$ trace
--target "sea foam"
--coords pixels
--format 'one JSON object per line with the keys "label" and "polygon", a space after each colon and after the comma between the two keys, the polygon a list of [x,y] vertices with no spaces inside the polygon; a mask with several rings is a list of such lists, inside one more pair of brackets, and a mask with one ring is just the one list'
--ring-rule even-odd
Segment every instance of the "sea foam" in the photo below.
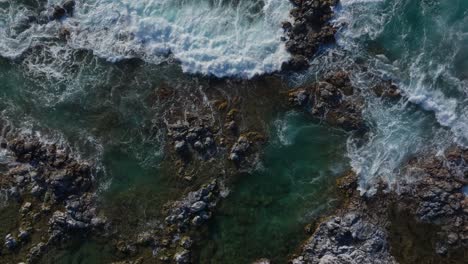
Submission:
{"label": "sea foam", "polygon": [[[468,10],[468,5],[460,0],[458,8],[450,3],[442,1],[417,2],[408,0],[342,0],[337,13],[334,23],[342,27],[337,37],[338,46],[352,59],[366,62],[364,72],[355,71],[351,72],[353,84],[367,94],[364,116],[371,127],[368,141],[363,144],[362,141],[349,141],[348,150],[353,168],[359,176],[359,188],[363,194],[374,194],[378,183],[384,182],[390,187],[398,188],[398,183],[405,177],[400,170],[410,156],[439,152],[453,143],[468,146],[468,113],[466,63],[467,53],[464,48],[468,43],[467,27],[468,17],[461,15]],[[387,104],[374,96],[369,89],[382,79],[393,80],[404,93],[404,98],[398,103]]]}
{"label": "sea foam", "polygon": [[282,63],[290,58],[281,39],[283,35],[281,23],[289,19],[289,12],[292,7],[289,1],[279,0],[252,1],[244,0],[237,1],[215,0],[210,1],[204,0],[142,0],[138,1],[128,0],[90,0],[77,2],[76,12],[73,18],[62,21],[65,27],[72,31],[69,45],[74,48],[92,50],[94,54],[110,61],[116,61],[127,58],[140,58],[151,63],[161,63],[171,56],[179,61],[184,72],[227,77],[234,76],[244,78],[250,78],[256,75],[280,70]]}

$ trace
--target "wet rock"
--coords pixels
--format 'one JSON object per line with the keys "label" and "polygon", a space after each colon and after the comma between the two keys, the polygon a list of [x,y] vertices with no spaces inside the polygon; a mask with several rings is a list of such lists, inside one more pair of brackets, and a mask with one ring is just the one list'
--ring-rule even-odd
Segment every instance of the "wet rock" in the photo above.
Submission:
{"label": "wet rock", "polygon": [[308,60],[303,56],[299,55],[297,55],[288,61],[283,63],[282,66],[282,70],[291,71],[296,71],[303,70],[308,68],[309,64]]}
{"label": "wet rock", "polygon": [[197,134],[192,132],[193,133],[189,133],[186,137],[186,140],[189,142],[195,142],[193,141],[197,140],[198,136]]}
{"label": "wet rock", "polygon": [[309,100],[309,91],[308,91],[304,89],[298,89],[289,92],[289,103],[295,106],[305,106],[308,104]]}
{"label": "wet rock", "polygon": [[194,226],[198,226],[202,225],[204,221],[202,217],[197,215],[197,216],[194,217],[191,221],[192,225]]}
{"label": "wet rock", "polygon": [[73,0],[69,0],[65,1],[62,5],[62,6],[66,11],[68,15],[72,16],[73,14],[73,13],[75,6],[75,1]]}
{"label": "wet rock", "polygon": [[194,144],[194,148],[199,151],[202,151],[204,148],[204,144],[200,141],[196,141]]}
{"label": "wet rock", "polygon": [[52,14],[52,19],[57,20],[61,19],[62,18],[66,15],[66,11],[63,7],[59,6],[55,6],[53,9]]}
{"label": "wet rock", "polygon": [[207,137],[206,139],[205,137],[204,144],[205,146],[210,147],[214,145],[214,141],[211,137]]}
{"label": "wet rock", "polygon": [[402,95],[401,90],[394,84],[389,81],[384,81],[377,85],[372,88],[373,92],[379,97],[391,99],[400,99]]}
{"label": "wet rock", "polygon": [[32,204],[29,202],[25,202],[22,206],[20,210],[21,213],[23,214],[27,213],[31,210]]}
{"label": "wet rock", "polygon": [[353,263],[354,260],[357,263],[375,263],[376,260],[379,263],[397,263],[391,255],[390,256],[386,233],[383,228],[373,224],[362,218],[359,214],[351,212],[341,217],[335,217],[319,225],[319,226],[314,234],[305,245],[300,256],[295,258],[292,262],[295,263]]}
{"label": "wet rock", "polygon": [[307,58],[311,58],[318,50],[321,45],[331,43],[335,41],[335,37],[336,29],[328,23],[333,14],[332,6],[336,4],[335,1],[321,0],[303,0],[299,1],[291,1],[296,7],[291,10],[290,14],[293,19],[293,23],[289,22],[283,22],[283,29],[286,35],[283,39],[286,41],[285,45],[288,52],[293,55],[290,61],[282,65],[282,70],[301,70],[308,67],[308,63]]}
{"label": "wet rock", "polygon": [[4,244],[6,248],[10,250],[14,250],[18,245],[18,243],[16,239],[14,238],[12,234],[7,234],[5,237],[5,242]]}
{"label": "wet rock", "polygon": [[230,153],[229,159],[233,161],[240,161],[250,148],[250,143],[248,139],[244,136],[240,136],[237,141],[233,146]]}
{"label": "wet rock", "polygon": [[191,208],[190,208],[192,213],[196,213],[201,211],[205,209],[207,206],[205,202],[203,201],[199,201],[192,204]]}
{"label": "wet rock", "polygon": [[137,249],[136,246],[130,243],[124,242],[126,241],[119,241],[116,246],[117,250],[121,253],[125,255],[133,255],[137,253]]}
{"label": "wet rock", "polygon": [[288,93],[289,103],[295,107],[303,107],[313,116],[327,122],[331,125],[337,126],[349,131],[359,131],[363,132],[367,131],[367,127],[362,116],[363,103],[362,105],[363,98],[356,92],[352,86],[347,73],[343,72],[337,72],[327,75],[323,80],[306,87],[301,87],[291,91]]}
{"label": "wet rock", "polygon": [[19,232],[18,239],[23,242],[28,240],[30,237],[30,232],[26,230],[20,229]]}
{"label": "wet rock", "polygon": [[[75,232],[80,230],[83,235],[91,228],[90,222],[96,215],[96,210],[94,206],[95,198],[90,192],[92,184],[91,168],[88,164],[73,157],[67,147],[60,145],[40,141],[36,136],[18,132],[12,129],[4,138],[9,156],[15,157],[15,162],[9,165],[3,175],[9,196],[23,202],[22,207],[18,210],[19,216],[17,226],[20,226],[18,238],[13,238],[23,243],[28,243],[33,229],[29,223],[33,222],[38,223],[34,230],[38,237],[48,241],[46,246],[51,246],[55,243],[64,242]],[[35,254],[39,254],[44,245],[40,245],[33,249],[30,262],[34,262]],[[66,208],[64,212],[57,210],[54,214],[50,215],[50,208]],[[13,240],[9,239],[8,243],[13,244]]]}
{"label": "wet rock", "polygon": [[237,124],[233,119],[232,121],[230,121],[225,125],[226,129],[230,130],[232,132],[238,131],[237,130],[238,127]]}
{"label": "wet rock", "polygon": [[402,192],[397,198],[399,206],[413,213],[418,220],[440,226],[442,230],[439,234],[440,241],[437,250],[440,254],[445,254],[446,249],[460,247],[462,242],[466,244],[460,237],[464,232],[463,227],[468,225],[468,216],[464,210],[466,198],[462,191],[463,186],[462,182],[466,181],[468,174],[468,167],[464,164],[468,164],[468,150],[457,147],[453,147],[446,150],[444,157],[436,154],[430,154],[410,160],[403,170],[407,177],[415,180],[408,182],[403,182],[401,185],[407,188],[401,188]]}
{"label": "wet rock", "polygon": [[41,242],[31,248],[28,255],[28,263],[34,263],[40,259],[44,254],[47,249],[47,245],[45,243]]}
{"label": "wet rock", "polygon": [[103,227],[106,223],[107,222],[105,218],[99,217],[93,217],[90,222],[91,226],[95,227],[96,228]]}
{"label": "wet rock", "polygon": [[44,188],[37,184],[34,184],[32,188],[31,189],[30,193],[34,196],[38,197],[42,195],[44,192],[45,191]]}
{"label": "wet rock", "polygon": [[186,249],[190,249],[192,247],[193,243],[192,239],[190,237],[186,236],[182,237],[182,238],[180,242],[180,246],[181,246]]}
{"label": "wet rock", "polygon": [[445,243],[439,242],[436,245],[436,247],[435,252],[439,255],[443,256],[447,255],[448,251],[447,245]]}
{"label": "wet rock", "polygon": [[182,264],[189,263],[190,261],[190,251],[184,249],[184,250],[181,251],[176,253],[174,256],[174,261],[178,264]]}
{"label": "wet rock", "polygon": [[9,196],[14,198],[17,199],[21,196],[19,188],[15,186],[12,186],[12,187],[8,189],[8,194]]}
{"label": "wet rock", "polygon": [[187,143],[184,141],[176,141],[174,145],[174,147],[177,153],[181,154],[185,154],[187,150]]}

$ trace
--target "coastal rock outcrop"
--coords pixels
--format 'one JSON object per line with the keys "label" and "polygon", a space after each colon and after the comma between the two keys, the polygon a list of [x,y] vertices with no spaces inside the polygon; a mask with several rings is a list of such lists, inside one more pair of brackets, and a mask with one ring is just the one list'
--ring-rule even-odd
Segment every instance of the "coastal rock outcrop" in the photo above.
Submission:
{"label": "coastal rock outcrop", "polygon": [[468,184],[468,150],[458,147],[453,147],[446,150],[443,155],[428,155],[412,159],[408,163],[405,167],[405,171],[413,181],[404,184],[400,189],[400,194],[397,199],[400,208],[412,212],[415,218],[420,221],[441,227],[440,235],[441,239],[437,246],[438,253],[445,254],[449,248],[466,247],[468,246],[468,198],[466,191]]}
{"label": "coastal rock outcrop", "polygon": [[392,264],[396,262],[389,252],[389,246],[387,240],[387,235],[385,229],[366,220],[363,216],[356,212],[349,212],[342,216],[334,216],[331,219],[320,224],[313,236],[306,242],[302,249],[301,255],[292,260],[292,264],[318,263],[322,264],[329,263],[373,263]]}
{"label": "coastal rock outcrop", "polygon": [[362,117],[363,100],[358,91],[352,86],[349,78],[346,72],[337,72],[328,75],[322,80],[310,85],[292,90],[288,92],[289,101],[292,106],[304,108],[313,116],[319,119],[323,120],[332,125],[337,126],[349,131],[359,131],[363,132],[367,130],[366,126]]}
{"label": "coastal rock outcrop", "polygon": [[48,143],[35,136],[18,132],[6,124],[3,128],[4,133],[1,138],[1,150],[6,159],[2,161],[2,166],[0,188],[6,192],[12,204],[22,204],[19,210],[18,226],[20,226],[18,231],[7,235],[5,239],[5,246],[10,249],[26,250],[28,245],[33,245],[27,257],[30,264],[40,259],[41,255],[46,249],[59,243],[63,245],[78,231],[80,235],[84,235],[93,230],[100,231],[106,223],[105,217],[100,216],[96,207],[94,191],[95,187],[92,166],[89,162],[77,158],[67,145],[56,143]]}
{"label": "coastal rock outcrop", "polygon": [[286,34],[285,41],[286,49],[292,56],[291,60],[283,64],[283,70],[299,70],[307,68],[309,64],[307,60],[313,56],[318,50],[321,45],[334,42],[336,30],[329,22],[333,15],[333,7],[337,4],[337,0],[291,0],[294,6],[290,13],[293,20],[292,22],[283,22],[283,28]]}

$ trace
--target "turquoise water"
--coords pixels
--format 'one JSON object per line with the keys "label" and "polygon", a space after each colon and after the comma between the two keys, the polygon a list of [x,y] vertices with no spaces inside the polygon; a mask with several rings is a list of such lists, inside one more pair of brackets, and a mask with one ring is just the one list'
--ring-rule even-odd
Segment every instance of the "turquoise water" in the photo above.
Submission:
{"label": "turquoise water", "polygon": [[[331,52],[340,59],[327,59],[321,67],[352,68],[352,82],[366,94],[365,117],[372,126],[370,141],[366,144],[350,144],[348,150],[353,168],[360,175],[360,189],[362,193],[374,194],[375,183],[382,180],[397,188],[399,180],[399,168],[410,156],[433,149],[442,150],[452,144],[466,145],[468,136],[467,64],[468,26],[467,20],[468,2],[461,0],[450,1],[424,0],[383,0],[379,1],[363,0],[342,0],[335,19],[335,23],[345,25],[338,34],[338,48]],[[373,96],[370,89],[382,79],[390,80],[399,86],[406,96],[399,103],[386,104]],[[418,108],[415,112],[413,105]]]}
{"label": "turquoise water", "polygon": [[265,150],[265,155],[258,169],[250,174],[240,175],[231,191],[230,196],[224,201],[209,227],[209,235],[205,243],[202,247],[199,263],[249,263],[257,259],[265,257],[270,259],[276,263],[286,263],[288,254],[292,253],[306,236],[304,228],[320,215],[333,207],[336,203],[334,190],[336,178],[342,174],[347,167],[348,161],[344,155],[346,136],[343,132],[312,123],[310,119],[304,114],[291,112],[283,116],[273,124],[271,134],[272,140]]}

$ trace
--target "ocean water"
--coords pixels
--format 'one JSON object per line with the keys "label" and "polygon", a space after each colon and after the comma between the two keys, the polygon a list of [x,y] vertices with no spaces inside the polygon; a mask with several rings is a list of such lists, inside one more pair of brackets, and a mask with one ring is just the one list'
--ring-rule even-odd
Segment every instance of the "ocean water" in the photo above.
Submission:
{"label": "ocean water", "polygon": [[[158,0],[126,1],[100,0],[82,1],[78,0],[74,17],[55,22],[44,24],[29,22],[28,17],[33,12],[21,5],[5,1],[4,18],[0,22],[6,26],[0,32],[0,55],[16,59],[32,46],[41,45],[54,38],[58,30],[67,29],[70,33],[70,38],[65,48],[49,45],[50,53],[56,53],[70,49],[82,49],[91,50],[95,55],[113,62],[128,58],[139,58],[149,62],[158,64],[173,59],[179,61],[184,72],[207,74],[218,77],[233,76],[248,78],[264,73],[278,71],[282,64],[290,57],[281,38],[283,34],[281,23],[289,19],[289,11],[292,6],[289,1],[277,0],[256,1],[196,0]],[[46,2],[49,7],[62,1],[54,0]],[[15,31],[18,21],[26,25]],[[42,15],[47,15],[47,11],[43,11]]]}
{"label": "ocean water", "polygon": [[[371,126],[370,140],[365,144],[350,142],[348,151],[353,168],[360,176],[360,188],[362,193],[373,194],[375,183],[381,180],[397,188],[400,179],[399,167],[409,156],[427,152],[432,150],[441,153],[443,149],[452,144],[467,146],[468,142],[468,54],[466,50],[468,43],[468,2],[461,0],[450,1],[372,0],[343,0],[338,8],[334,23],[343,27],[338,34],[337,53],[345,54],[346,60],[337,63],[333,61],[334,67],[345,64],[360,65],[353,70],[352,79],[354,84],[367,94],[365,116]],[[369,89],[382,79],[394,81],[405,94],[404,98],[398,104],[387,104],[370,95]]]}
{"label": "ocean water", "polygon": [[[170,87],[182,93],[197,89],[209,89],[213,84],[211,77],[248,79],[258,75],[277,71],[289,57],[281,40],[281,22],[287,20],[291,4],[285,0],[98,0],[78,1],[74,17],[48,22],[47,10],[59,0],[0,0],[0,116],[26,131],[32,131],[46,135],[53,140],[65,140],[85,158],[94,160],[98,166],[99,192],[100,202],[110,217],[128,216],[115,222],[122,231],[142,230],[157,224],[162,204],[178,197],[184,191],[163,167],[165,138],[160,120],[170,105],[155,99],[155,89]],[[337,35],[337,44],[326,48],[312,60],[308,72],[276,76],[294,87],[314,81],[329,70],[344,69],[351,73],[351,80],[365,98],[364,116],[371,129],[365,141],[318,124],[298,113],[276,113],[273,118],[264,120],[270,128],[271,140],[256,171],[240,177],[214,218],[198,257],[202,260],[211,259],[221,262],[248,261],[263,257],[282,260],[300,244],[305,224],[332,207],[334,198],[331,189],[335,179],[344,168],[352,167],[359,174],[359,189],[363,195],[373,195],[379,182],[387,183],[389,189],[398,190],[398,182],[413,180],[401,174],[399,168],[409,157],[430,152],[441,153],[449,144],[468,146],[468,0],[341,0],[333,22],[342,27]],[[105,246],[90,242],[75,247],[59,257],[58,263],[94,263],[100,258],[100,249],[111,255]],[[392,81],[402,89],[404,97],[395,103],[376,98],[370,89],[383,79]],[[231,82],[225,78],[224,89],[244,89],[243,82]],[[67,42],[56,36],[65,29],[71,34]],[[8,218],[1,225],[2,236],[13,222]],[[7,207],[1,214],[8,214],[12,207]]]}
{"label": "ocean water", "polygon": [[278,117],[271,125],[271,140],[265,151],[265,155],[255,171],[240,178],[232,189],[232,193],[221,205],[209,228],[207,242],[201,246],[201,252],[197,263],[251,263],[260,258],[267,258],[276,263],[286,263],[290,254],[297,249],[301,242],[299,238],[306,239],[305,226],[318,218],[321,214],[335,208],[337,201],[335,182],[349,167],[349,162],[345,154],[347,135],[342,131],[313,123],[306,113],[289,112]]}

